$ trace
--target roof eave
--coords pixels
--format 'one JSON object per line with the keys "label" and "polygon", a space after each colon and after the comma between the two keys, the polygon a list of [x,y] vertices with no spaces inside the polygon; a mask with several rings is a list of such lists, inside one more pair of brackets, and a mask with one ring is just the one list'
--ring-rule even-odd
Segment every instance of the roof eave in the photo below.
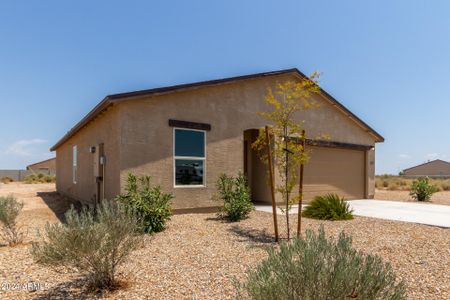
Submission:
{"label": "roof eave", "polygon": [[[260,77],[280,75],[282,74],[293,73],[298,75],[301,77],[306,78],[308,77],[296,68],[246,75],[220,79],[171,86],[144,90],[132,92],[108,95],[98,104],[81,120],[60,139],[55,145],[50,148],[50,151],[54,151],[73,136],[77,132],[91,121],[100,113],[114,103],[130,99],[147,95],[152,95],[154,96],[183,90],[234,82],[241,80],[252,79]],[[342,111],[349,117],[365,129],[367,133],[375,137],[375,142],[384,142],[384,138],[372,128],[355,115],[337,100],[319,86],[321,93],[334,105]]]}
{"label": "roof eave", "polygon": [[58,147],[59,147],[83,127],[89,123],[92,120],[100,113],[112,104],[110,100],[107,95],[99,104],[98,104],[84,117],[72,128],[54,145],[50,148],[50,151],[56,151]]}
{"label": "roof eave", "polygon": [[[319,86],[320,93],[322,93],[329,100],[331,100],[331,103],[345,113],[349,118],[354,120],[355,122],[360,124],[362,127],[366,129],[365,131],[369,134],[375,137],[375,142],[377,143],[381,143],[385,141],[384,137],[376,131],[370,126],[361,119],[358,117],[348,109],[336,99],[323,89]],[[304,78],[309,78],[303,73],[297,69],[295,69],[298,74],[299,75]]]}

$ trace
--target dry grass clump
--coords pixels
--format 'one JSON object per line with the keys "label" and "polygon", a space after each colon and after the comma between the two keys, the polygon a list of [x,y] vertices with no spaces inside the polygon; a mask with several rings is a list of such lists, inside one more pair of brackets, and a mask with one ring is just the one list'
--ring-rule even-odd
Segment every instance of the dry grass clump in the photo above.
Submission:
{"label": "dry grass clump", "polygon": [[0,179],[0,183],[1,182],[5,184],[7,184],[13,182],[13,179],[7,176],[3,177]]}
{"label": "dry grass clump", "polygon": [[31,174],[26,176],[24,180],[25,183],[30,184],[48,183],[52,183],[56,182],[56,176],[54,175],[48,175],[40,173],[36,174]]}
{"label": "dry grass clump", "polygon": [[[387,175],[381,175],[377,176],[376,175],[375,186],[378,189],[384,190],[399,191],[410,191],[412,184],[414,180],[413,178],[406,178],[401,176]],[[430,185],[434,185],[439,191],[450,191],[450,179],[436,179],[430,178],[429,181]]]}

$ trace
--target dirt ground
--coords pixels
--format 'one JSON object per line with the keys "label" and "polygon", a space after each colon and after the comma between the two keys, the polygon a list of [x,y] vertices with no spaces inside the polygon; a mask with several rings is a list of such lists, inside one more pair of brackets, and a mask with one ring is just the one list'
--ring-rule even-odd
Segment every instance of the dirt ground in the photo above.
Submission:
{"label": "dirt ground", "polygon": [[71,203],[63,200],[55,192],[55,183],[43,184],[26,184],[15,182],[7,184],[0,184],[0,196],[14,195],[14,196],[24,203],[23,211],[19,217],[19,222],[21,222],[25,230],[32,231],[36,228],[43,227],[46,222],[55,222],[59,221],[70,207]]}
{"label": "dirt ground", "polygon": [[[396,191],[384,190],[376,189],[375,195],[375,199],[380,200],[405,201],[403,202],[418,202],[409,195],[410,191]],[[446,205],[450,205],[450,191],[445,191],[441,192],[438,192],[432,195],[430,202],[423,202],[428,203]]]}
{"label": "dirt ground", "polygon": [[[247,269],[254,266],[266,256],[266,248],[275,247],[273,240],[272,218],[270,214],[261,212],[252,212],[249,218],[238,223],[229,223],[219,220],[215,214],[189,214],[173,216],[166,231],[150,236],[144,236],[142,246],[119,271],[119,277],[124,284],[124,288],[118,291],[101,294],[89,292],[85,288],[83,278],[61,270],[57,271],[35,264],[30,255],[30,241],[38,239],[33,232],[37,228],[42,229],[46,222],[58,222],[62,212],[69,208],[70,204],[57,196],[54,192],[54,184],[29,185],[13,184],[0,186],[0,195],[13,194],[25,203],[25,209],[20,217],[21,223],[30,230],[25,244],[17,247],[0,246],[0,299],[210,299],[231,299],[234,294],[234,282],[243,280]],[[328,235],[337,236],[341,230],[352,235],[355,247],[365,252],[379,255],[386,261],[391,263],[399,278],[406,282],[409,299],[450,299],[450,235],[448,230],[430,226],[360,217],[350,221],[326,222],[304,219],[302,223],[303,229],[317,229],[320,225],[324,226]],[[34,289],[27,289],[31,282]],[[280,218],[280,227],[284,227]],[[297,227],[294,221],[292,228]]]}

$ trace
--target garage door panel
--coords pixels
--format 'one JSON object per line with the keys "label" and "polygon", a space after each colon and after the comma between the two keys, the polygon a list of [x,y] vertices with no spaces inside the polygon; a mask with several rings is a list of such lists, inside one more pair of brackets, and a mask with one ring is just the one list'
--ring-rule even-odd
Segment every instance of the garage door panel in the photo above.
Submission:
{"label": "garage door panel", "polygon": [[365,192],[365,155],[364,151],[331,148],[319,147],[310,147],[309,161],[305,166],[304,193],[304,199],[307,201],[318,195],[323,195],[329,193],[335,193],[348,199],[359,199],[364,198]]}

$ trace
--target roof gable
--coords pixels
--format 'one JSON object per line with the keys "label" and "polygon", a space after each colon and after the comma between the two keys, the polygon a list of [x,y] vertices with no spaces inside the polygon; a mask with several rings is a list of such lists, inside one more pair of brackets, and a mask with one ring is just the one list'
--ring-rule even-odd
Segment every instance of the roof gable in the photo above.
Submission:
{"label": "roof gable", "polygon": [[[172,93],[181,91],[218,85],[245,80],[256,79],[262,77],[274,76],[291,73],[301,78],[306,78],[308,77],[296,68],[284,70],[260,73],[221,79],[205,81],[151,89],[131,92],[108,95],[58,141],[49,151],[54,151],[61,145],[69,139],[92,120],[99,114],[115,103],[117,103],[133,99],[144,96],[152,95],[154,96],[168,93]],[[335,108],[339,110],[368,133],[375,137],[376,142],[384,142],[384,138],[367,124],[359,118],[333,97],[321,88],[320,87],[320,92]]]}
{"label": "roof gable", "polygon": [[51,160],[56,160],[56,157],[52,157],[54,158],[47,159],[42,161],[36,162],[27,166],[27,168],[43,163],[53,161]]}
{"label": "roof gable", "polygon": [[436,160],[426,162],[426,163],[419,164],[419,165],[408,168],[403,170],[403,172],[408,172],[406,171],[412,170],[417,168],[422,167],[429,165],[432,165],[438,163],[442,163],[448,165],[450,168],[450,162],[445,161],[440,159],[436,159]]}

